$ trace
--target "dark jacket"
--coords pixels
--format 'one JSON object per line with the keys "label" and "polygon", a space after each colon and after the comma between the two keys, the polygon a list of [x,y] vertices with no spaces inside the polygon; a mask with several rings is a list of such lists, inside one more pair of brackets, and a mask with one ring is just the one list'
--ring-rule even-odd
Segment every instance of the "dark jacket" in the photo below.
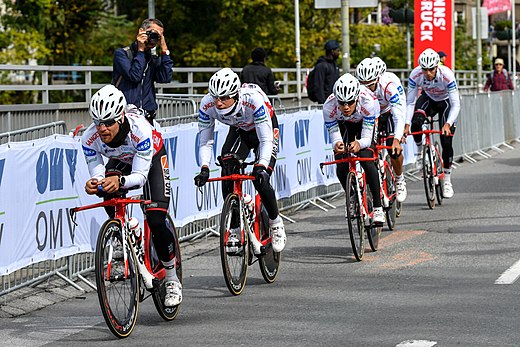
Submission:
{"label": "dark jacket", "polygon": [[240,75],[240,79],[242,83],[252,83],[256,84],[268,95],[274,95],[278,94],[278,92],[274,85],[274,75],[271,69],[262,62],[257,61],[247,65],[244,67]]}
{"label": "dark jacket", "polygon": [[113,83],[115,84],[121,74],[122,78],[118,87],[122,91],[126,98],[127,102],[148,111],[153,111],[157,110],[156,95],[154,82],[163,83],[169,83],[172,79],[172,69],[173,63],[171,59],[168,55],[162,55],[159,57],[152,57],[150,51],[142,52],[138,52],[136,41],[131,46],[132,55],[133,59],[130,61],[124,48],[117,49],[114,54],[113,69]]}
{"label": "dark jacket", "polygon": [[[321,56],[316,63],[314,69],[315,69],[314,76],[314,84],[316,87],[316,95],[319,104],[323,104],[326,100],[331,93],[332,95],[334,84],[339,77],[339,68],[336,64],[334,60],[328,59],[324,56]],[[318,88],[319,85],[322,88]]]}

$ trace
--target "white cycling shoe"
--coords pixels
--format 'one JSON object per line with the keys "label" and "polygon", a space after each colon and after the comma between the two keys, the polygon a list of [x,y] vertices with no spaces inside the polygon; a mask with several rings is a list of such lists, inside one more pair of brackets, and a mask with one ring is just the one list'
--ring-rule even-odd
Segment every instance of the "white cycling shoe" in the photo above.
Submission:
{"label": "white cycling shoe", "polygon": [[270,226],[272,238],[271,242],[272,246],[274,252],[280,252],[285,248],[286,242],[286,237],[284,225],[283,221],[279,216],[279,222],[274,223]]}
{"label": "white cycling shoe", "polygon": [[453,197],[454,193],[453,186],[452,188],[452,183],[447,181],[444,181],[443,192],[443,197],[448,199],[452,197]]}
{"label": "white cycling shoe", "polygon": [[384,224],[385,220],[385,214],[382,208],[383,207],[375,207],[373,211],[373,223],[377,226],[381,226]]}
{"label": "white cycling shoe", "polygon": [[397,190],[396,198],[398,202],[402,202],[406,200],[407,194],[406,182],[403,178],[403,180],[399,181],[396,182],[396,192]]}
{"label": "white cycling shoe", "polygon": [[167,281],[165,284],[166,293],[164,302],[165,306],[169,307],[173,307],[179,305],[182,301],[182,284],[178,281],[180,280],[176,279],[172,281]]}

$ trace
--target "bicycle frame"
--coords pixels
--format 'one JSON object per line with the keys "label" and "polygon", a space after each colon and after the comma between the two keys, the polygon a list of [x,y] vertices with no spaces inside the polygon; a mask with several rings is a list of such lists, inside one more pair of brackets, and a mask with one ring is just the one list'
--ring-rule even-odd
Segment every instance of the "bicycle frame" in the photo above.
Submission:
{"label": "bicycle frame", "polygon": [[[391,166],[385,159],[387,150],[391,150],[392,148],[391,146],[381,145],[376,145],[376,151],[379,161],[378,166],[382,163],[383,167],[378,167],[381,187],[382,189],[382,197],[387,198],[389,203],[396,198],[396,194],[395,190],[392,194],[389,194],[389,189],[387,185],[387,181],[385,180],[385,176],[380,172],[382,168],[385,173],[389,172],[391,176],[391,180],[395,183],[395,178],[394,173]],[[389,170],[385,170],[387,167]],[[383,206],[386,207],[388,206]]]}
{"label": "bicycle frame", "polygon": [[[127,198],[112,198],[112,199],[89,205],[73,208],[70,212],[72,218],[74,221],[74,213],[82,211],[102,207],[115,207],[115,214],[114,219],[119,220],[125,235],[122,237],[123,245],[123,258],[125,266],[125,280],[128,276],[128,255],[126,250],[126,246],[129,240],[130,232],[127,223],[128,218],[127,213],[127,205],[132,204],[147,204],[151,203],[151,200],[147,200]],[[163,279],[165,275],[165,270],[162,268],[156,272],[152,268],[150,253],[148,252],[151,240],[149,227],[145,219],[143,230],[142,229],[144,240],[144,249],[143,260],[138,259],[137,264],[144,283],[146,288],[149,290],[153,288],[153,278]],[[109,262],[106,276],[108,281],[110,279],[110,275],[112,258],[112,254],[109,254]],[[129,242],[130,247],[137,257],[137,253],[135,249],[135,245]]]}

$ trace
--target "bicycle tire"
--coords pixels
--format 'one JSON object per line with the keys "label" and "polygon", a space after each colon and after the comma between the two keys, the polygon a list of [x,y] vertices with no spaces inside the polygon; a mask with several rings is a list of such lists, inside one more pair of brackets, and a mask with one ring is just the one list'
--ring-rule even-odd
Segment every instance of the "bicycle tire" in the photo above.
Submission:
{"label": "bicycle tire", "polygon": [[[281,252],[274,252],[271,245],[266,246],[266,254],[262,255],[259,259],[259,264],[262,276],[267,283],[273,283],[276,279],[279,272],[279,268],[281,257]],[[270,231],[269,222],[269,218],[264,206],[261,203],[260,212],[261,210],[260,223],[260,235],[261,241],[265,240],[271,236]]]}
{"label": "bicycle tire", "polygon": [[422,169],[424,186],[426,197],[427,202],[430,209],[433,209],[435,206],[435,185],[433,173],[433,167],[432,162],[433,164],[431,149],[429,145],[425,144],[423,147],[423,165]]}
{"label": "bicycle tire", "polygon": [[347,176],[346,189],[346,199],[347,221],[352,250],[356,260],[361,261],[364,254],[365,244],[365,240],[364,217],[362,211],[362,205],[360,204],[359,197],[362,193],[358,191],[359,187],[357,177],[355,173],[349,172]]}
{"label": "bicycle tire", "polygon": [[401,215],[403,206],[402,202],[397,201],[397,198],[395,201],[396,211],[396,215],[397,219]]}
{"label": "bicycle tire", "polygon": [[[157,311],[161,317],[166,321],[170,321],[176,318],[180,309],[180,304],[172,307],[166,306],[165,307],[164,302],[166,291],[164,278],[158,282],[157,287],[153,289],[152,295],[153,301]],[[173,221],[170,215],[166,214],[166,225],[174,237],[176,265],[176,274],[182,285],[182,266],[181,251],[178,239],[178,235]],[[150,248],[149,252],[151,259],[152,268],[158,269],[162,268],[162,264],[157,256],[152,242],[149,242]]]}
{"label": "bicycle tire", "polygon": [[[136,264],[135,256],[127,243],[127,249],[128,277],[125,279],[125,263],[123,259],[113,259],[109,262],[111,254],[114,254],[112,242],[122,242],[123,229],[119,220],[110,219],[105,222],[101,228],[98,236],[95,254],[95,271],[98,297],[101,309],[106,323],[112,333],[119,338],[124,338],[130,335],[135,325],[137,318],[139,302],[139,279]],[[107,279],[108,271],[110,272],[108,281]]]}
{"label": "bicycle tire", "polygon": [[[365,228],[369,243],[372,251],[377,251],[380,237],[382,230],[382,226],[375,226],[372,222],[369,226],[365,224]],[[367,213],[372,215],[373,209],[373,197],[370,189],[368,187],[366,191]]]}
{"label": "bicycle tire", "polygon": [[[435,152],[436,150],[435,166],[437,170],[437,178],[441,175],[443,170],[443,166],[440,146],[438,142],[435,142],[434,144]],[[443,193],[444,179],[442,179],[438,178],[438,181],[436,185],[436,193],[437,201],[438,205],[442,205],[443,200],[444,196]]]}
{"label": "bicycle tire", "polygon": [[[222,268],[226,285],[229,291],[234,295],[240,295],[245,287],[247,275],[249,254],[248,233],[241,230],[240,223],[241,220],[240,199],[237,194],[233,193],[228,195],[224,202],[222,210],[219,229],[220,235],[220,251]],[[239,228],[238,237],[239,237],[238,248],[235,252],[228,254],[227,249],[227,243],[231,228]]]}
{"label": "bicycle tire", "polygon": [[384,166],[385,174],[385,182],[387,195],[390,200],[390,206],[386,209],[385,213],[386,215],[386,219],[389,230],[394,230],[396,222],[396,214],[397,206],[396,191],[395,180],[392,171],[391,166],[386,161]]}

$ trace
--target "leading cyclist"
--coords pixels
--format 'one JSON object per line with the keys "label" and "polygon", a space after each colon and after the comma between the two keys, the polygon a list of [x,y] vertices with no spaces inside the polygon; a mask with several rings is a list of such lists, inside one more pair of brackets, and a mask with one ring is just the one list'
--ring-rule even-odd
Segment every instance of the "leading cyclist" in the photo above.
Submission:
{"label": "leading cyclist", "polygon": [[[407,117],[413,119],[407,119],[407,125],[404,132],[408,134],[411,120],[411,132],[420,132],[427,116],[432,116],[439,113],[439,127],[441,131],[440,139],[442,148],[442,157],[445,176],[444,180],[443,195],[446,198],[453,198],[454,192],[451,181],[451,169],[453,158],[453,147],[452,143],[453,137],[456,127],[456,123],[460,110],[460,96],[454,74],[451,69],[444,65],[439,65],[440,58],[437,52],[431,48],[427,48],[420,55],[418,59],[419,65],[410,73],[409,80],[407,100]],[[422,144],[422,135],[414,135],[414,139],[420,151]],[[422,88],[423,93],[417,98],[419,86]]]}
{"label": "leading cyclist", "polygon": [[[165,282],[166,293],[165,298],[165,306],[177,306],[182,300],[182,286],[176,274],[175,241],[165,222],[170,199],[169,171],[166,153],[160,133],[156,132],[135,105],[128,105],[122,92],[112,85],[107,85],[93,95],[89,110],[94,122],[85,131],[82,137],[82,146],[91,178],[85,183],[85,190],[89,195],[98,194],[98,187],[101,186],[103,191],[109,194],[105,199],[110,199],[120,188],[127,189],[143,187],[144,199],[153,201],[145,209],[148,224],[152,233],[153,244],[166,271]],[[113,208],[106,212],[113,218],[115,212]],[[103,156],[109,159],[105,167]]]}
{"label": "leading cyclist", "polygon": [[[360,157],[373,158],[374,152],[368,148],[375,148],[377,135],[375,130],[376,120],[380,112],[379,102],[373,93],[363,85],[351,74],[345,73],[336,82],[333,88],[333,93],[328,97],[323,106],[323,114],[325,125],[328,130],[331,139],[336,160],[341,159],[346,151],[357,153]],[[375,161],[362,161],[361,164],[366,174],[368,184],[372,193],[374,209],[373,216],[373,221],[376,226],[382,226],[385,220],[385,215],[382,208],[379,177]],[[348,163],[341,163],[336,166],[336,173],[345,192],[347,175],[349,170]]]}
{"label": "leading cyclist", "polygon": [[356,70],[356,74],[359,81],[373,92],[376,96],[380,105],[381,113],[378,119],[378,133],[382,132],[391,138],[386,140],[386,145],[392,147],[390,155],[392,166],[396,175],[396,198],[399,202],[403,202],[407,196],[406,183],[403,171],[403,158],[401,145],[407,138],[403,136],[406,117],[406,98],[404,90],[398,77],[394,74],[390,72],[386,72],[386,65],[382,59],[375,57],[373,58],[365,58],[359,63]]}
{"label": "leading cyclist", "polygon": [[[272,247],[275,252],[280,252],[284,249],[286,242],[286,236],[283,221],[279,214],[275,192],[269,181],[275,165],[278,151],[278,122],[268,98],[257,84],[247,84],[241,85],[238,75],[229,68],[223,68],[215,73],[209,80],[209,92],[201,101],[199,112],[199,128],[200,140],[199,155],[201,162],[201,171],[194,179],[197,186],[202,187],[209,179],[209,169],[214,137],[215,119],[230,126],[228,134],[221,150],[221,154],[235,153],[244,161],[252,149],[258,154],[259,161],[254,166],[252,174],[255,178],[253,183],[260,196],[269,216],[269,220],[272,238]],[[224,199],[233,189],[232,183],[222,181],[222,191]],[[229,243],[233,243],[238,240],[237,235],[231,234]],[[222,170],[222,176],[231,174]]]}

